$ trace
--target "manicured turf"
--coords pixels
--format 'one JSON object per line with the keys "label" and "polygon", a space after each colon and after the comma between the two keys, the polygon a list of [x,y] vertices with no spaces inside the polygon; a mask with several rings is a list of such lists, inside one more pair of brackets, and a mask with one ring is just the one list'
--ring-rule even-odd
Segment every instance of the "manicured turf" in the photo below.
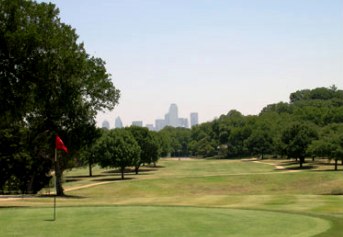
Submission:
{"label": "manicured turf", "polygon": [[[76,169],[66,172],[64,187],[68,196],[57,200],[58,210],[58,220],[54,223],[46,220],[51,219],[52,211],[52,198],[38,198],[6,199],[0,197],[0,207],[25,207],[23,208],[0,208],[0,236],[92,236],[289,236],[313,236],[318,233],[320,237],[341,237],[341,229],[343,225],[343,195],[330,195],[343,193],[343,173],[321,167],[317,169],[295,170],[291,169],[276,170],[275,165],[287,165],[289,161],[284,162],[267,160],[263,163],[235,160],[161,160],[157,167],[142,167],[142,172],[138,175],[129,172],[125,181],[120,180],[120,175],[112,170],[105,170],[95,167],[94,177],[90,178],[86,168]],[[90,187],[84,185],[97,185]]]}
{"label": "manicured turf", "polygon": [[51,218],[51,211],[47,208],[40,208],[10,209],[2,210],[0,219],[2,236],[24,236],[28,237],[51,236],[62,236],[66,237],[87,236],[150,236],[213,236],[217,237],[226,236],[246,236],[263,237],[267,236],[282,237],[296,236],[301,237],[312,236],[326,230],[330,227],[330,223],[323,219],[300,215],[262,211],[239,210],[220,208],[172,207],[133,207],[66,207],[58,209],[58,219],[54,222],[48,220]]}

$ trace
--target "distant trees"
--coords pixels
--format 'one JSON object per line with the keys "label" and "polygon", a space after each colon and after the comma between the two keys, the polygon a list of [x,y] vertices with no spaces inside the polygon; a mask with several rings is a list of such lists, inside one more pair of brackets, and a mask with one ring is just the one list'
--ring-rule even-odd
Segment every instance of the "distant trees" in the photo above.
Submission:
{"label": "distant trees", "polygon": [[189,150],[188,143],[189,145],[190,137],[191,133],[189,129],[179,127],[177,128],[169,127],[165,127],[164,129],[159,132],[160,136],[164,139],[164,141],[168,143],[164,145],[169,148],[168,151],[171,154],[167,154],[165,155],[169,155],[173,157],[177,157],[188,156]]}
{"label": "distant trees", "polygon": [[253,155],[257,155],[261,157],[261,159],[263,159],[265,154],[272,154],[273,150],[273,141],[271,135],[268,131],[267,129],[263,130],[259,128],[253,130],[250,136],[244,141],[245,145],[249,152]]}
{"label": "distant trees", "polygon": [[226,158],[257,156],[263,159],[266,155],[293,158],[299,160],[299,167],[302,168],[306,157],[325,157],[335,160],[336,168],[343,155],[343,123],[339,122],[341,110],[343,103],[342,91],[335,88],[333,93],[330,88],[299,91],[292,95],[292,103],[280,102],[276,104],[267,105],[259,115],[249,116],[242,115],[238,110],[232,110],[212,121],[195,126],[191,129],[167,127],[159,132],[152,132],[145,128],[135,127],[126,128],[133,136],[141,149],[140,157],[134,165],[137,173],[141,164],[152,162],[151,157],[158,157],[157,153],[163,156],[172,156],[176,157],[183,156],[211,157]]}
{"label": "distant trees", "polygon": [[[205,157],[215,156],[225,158],[250,156],[256,155],[262,158],[266,155],[281,156],[298,159],[300,167],[302,167],[306,156],[320,156],[335,160],[337,169],[337,161],[342,159],[342,148],[343,100],[343,91],[338,89],[335,85],[328,88],[320,88],[300,90],[290,94],[290,103],[282,102],[268,105],[262,109],[259,115],[250,116],[245,116],[236,110],[232,110],[216,119],[210,122],[203,123],[188,130],[187,143],[189,154],[194,156]],[[177,129],[173,128],[169,128],[158,133],[164,134],[171,147],[172,155],[180,149],[180,142],[182,135],[178,134]]]}

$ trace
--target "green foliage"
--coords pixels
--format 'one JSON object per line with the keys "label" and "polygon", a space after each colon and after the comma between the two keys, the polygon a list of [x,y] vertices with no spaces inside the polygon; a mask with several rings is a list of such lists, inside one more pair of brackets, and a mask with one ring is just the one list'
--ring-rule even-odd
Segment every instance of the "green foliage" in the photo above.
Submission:
{"label": "green foliage", "polygon": [[134,165],[136,174],[138,174],[139,170],[139,167],[143,164],[149,164],[153,163],[155,164],[159,158],[159,145],[157,141],[155,136],[146,128],[134,126],[128,127],[128,131],[131,132],[131,133],[138,144],[141,150],[140,157],[136,162]]}
{"label": "green foliage", "polygon": [[169,151],[171,156],[174,157],[188,156],[189,152],[189,148],[188,145],[190,140],[191,132],[189,129],[179,127],[175,128],[171,127],[166,127],[160,131],[159,134],[161,134],[161,138],[166,137],[168,138],[164,140],[170,143],[166,146],[170,147]]}
{"label": "green foliage", "polygon": [[[330,152],[336,154],[335,157],[341,156],[339,145],[338,137],[334,139],[330,133],[329,136],[336,141],[332,141],[326,137],[326,141],[317,141],[317,132],[323,128],[332,124],[343,124],[343,91],[333,86],[329,88],[318,88],[311,90],[302,90],[291,94],[290,99],[290,103],[282,102],[268,105],[262,110],[258,116],[245,116],[236,110],[232,110],[211,122],[201,124],[192,128],[189,144],[189,148],[193,155],[206,157],[217,155],[221,157],[240,157],[254,155],[258,155],[262,157],[267,154],[300,158],[311,154],[314,155],[320,154],[319,150],[324,148],[316,147],[323,143],[327,144],[326,150],[330,150]],[[327,151],[325,156],[330,158],[332,156]],[[300,127],[293,124],[302,124]],[[300,128],[300,133],[295,131]]]}
{"label": "green foliage", "polygon": [[252,134],[244,141],[247,148],[252,155],[260,155],[262,159],[265,154],[271,154],[273,150],[273,142],[272,138],[270,134],[267,130],[258,129],[254,130],[253,130]]}
{"label": "green foliage", "polygon": [[141,148],[140,147],[130,132],[124,129],[116,129],[105,132],[103,136],[99,138],[96,144],[94,149],[99,163],[101,167],[110,167],[119,168],[123,180],[124,178],[124,172],[126,167],[131,166],[135,166],[140,159]]}
{"label": "green foliage", "polygon": [[285,128],[282,134],[281,139],[282,144],[283,142],[285,154],[290,158],[299,158],[300,160],[300,168],[302,168],[302,165],[307,154],[307,150],[309,146],[313,140],[317,139],[318,136],[316,130],[307,124],[301,123],[295,123],[288,126],[290,127]]}
{"label": "green foliage", "polygon": [[308,148],[308,152],[313,156],[322,157],[326,157],[330,159],[334,159],[335,161],[335,170],[337,170],[337,160],[343,160],[343,124],[330,124],[330,125],[323,127],[320,131],[318,140],[313,141]]}
{"label": "green foliage", "polygon": [[83,131],[85,136],[85,139],[83,140],[84,144],[83,143],[82,148],[79,154],[80,155],[79,160],[79,165],[83,166],[84,165],[88,165],[89,167],[89,176],[92,176],[92,169],[93,165],[97,163],[97,158],[95,148],[96,141],[100,138],[103,133],[103,130],[93,126]]}
{"label": "green foliage", "polygon": [[[51,3],[38,3],[34,1],[14,0],[1,0],[0,9],[0,138],[8,147],[0,152],[0,158],[2,166],[6,170],[0,179],[0,184],[4,184],[4,180],[14,176],[16,180],[23,180],[27,183],[34,183],[37,178],[32,178],[32,175],[20,177],[9,169],[20,161],[24,164],[20,169],[22,173],[37,174],[41,182],[46,183],[49,179],[47,170],[51,168],[53,156],[53,136],[56,131],[63,139],[70,151],[69,158],[77,155],[80,148],[87,144],[87,130],[95,125],[95,118],[97,111],[104,109],[113,109],[119,98],[119,92],[111,82],[110,75],[106,73],[105,62],[98,58],[90,57],[86,52],[82,44],[78,42],[78,37],[73,28],[61,22],[58,9]],[[62,170],[72,164],[71,160],[59,159]],[[44,137],[44,145],[33,141]]]}

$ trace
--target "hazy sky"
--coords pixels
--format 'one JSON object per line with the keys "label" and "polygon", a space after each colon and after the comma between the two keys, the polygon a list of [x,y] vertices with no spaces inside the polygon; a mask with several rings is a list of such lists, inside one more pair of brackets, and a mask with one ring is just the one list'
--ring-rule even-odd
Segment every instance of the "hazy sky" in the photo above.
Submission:
{"label": "hazy sky", "polygon": [[190,112],[198,111],[200,122],[208,121],[235,108],[244,114],[257,114],[265,105],[281,101],[288,102],[289,94],[297,90],[334,85],[343,90],[343,0],[81,0],[51,0],[59,7],[62,21],[75,28],[88,53],[105,60],[108,72],[112,75],[114,85],[121,90],[120,103],[114,111],[98,114],[98,125],[106,118],[113,128],[115,117],[120,116],[125,125],[130,125],[132,120],[143,120],[144,124],[153,123],[156,118],[163,118],[171,103],[177,103],[180,116],[188,117]]}

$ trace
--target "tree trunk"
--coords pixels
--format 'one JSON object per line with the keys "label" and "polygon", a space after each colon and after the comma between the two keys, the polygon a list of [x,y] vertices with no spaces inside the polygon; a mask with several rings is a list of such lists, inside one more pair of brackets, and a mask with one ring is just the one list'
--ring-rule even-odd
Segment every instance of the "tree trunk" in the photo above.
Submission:
{"label": "tree trunk", "polygon": [[93,162],[92,164],[92,159],[90,159],[89,162],[89,176],[92,177],[92,168]]}
{"label": "tree trunk", "polygon": [[124,174],[125,168],[123,167],[121,167],[120,171],[121,169],[121,179],[124,180]]}
{"label": "tree trunk", "polygon": [[338,161],[339,160],[335,159],[335,171],[337,171]]}
{"label": "tree trunk", "polygon": [[304,157],[300,157],[299,160],[300,168],[302,169],[303,168],[303,164],[305,159]]}
{"label": "tree trunk", "polygon": [[135,174],[138,175],[139,171],[139,169],[140,165],[136,165],[135,168]]}

